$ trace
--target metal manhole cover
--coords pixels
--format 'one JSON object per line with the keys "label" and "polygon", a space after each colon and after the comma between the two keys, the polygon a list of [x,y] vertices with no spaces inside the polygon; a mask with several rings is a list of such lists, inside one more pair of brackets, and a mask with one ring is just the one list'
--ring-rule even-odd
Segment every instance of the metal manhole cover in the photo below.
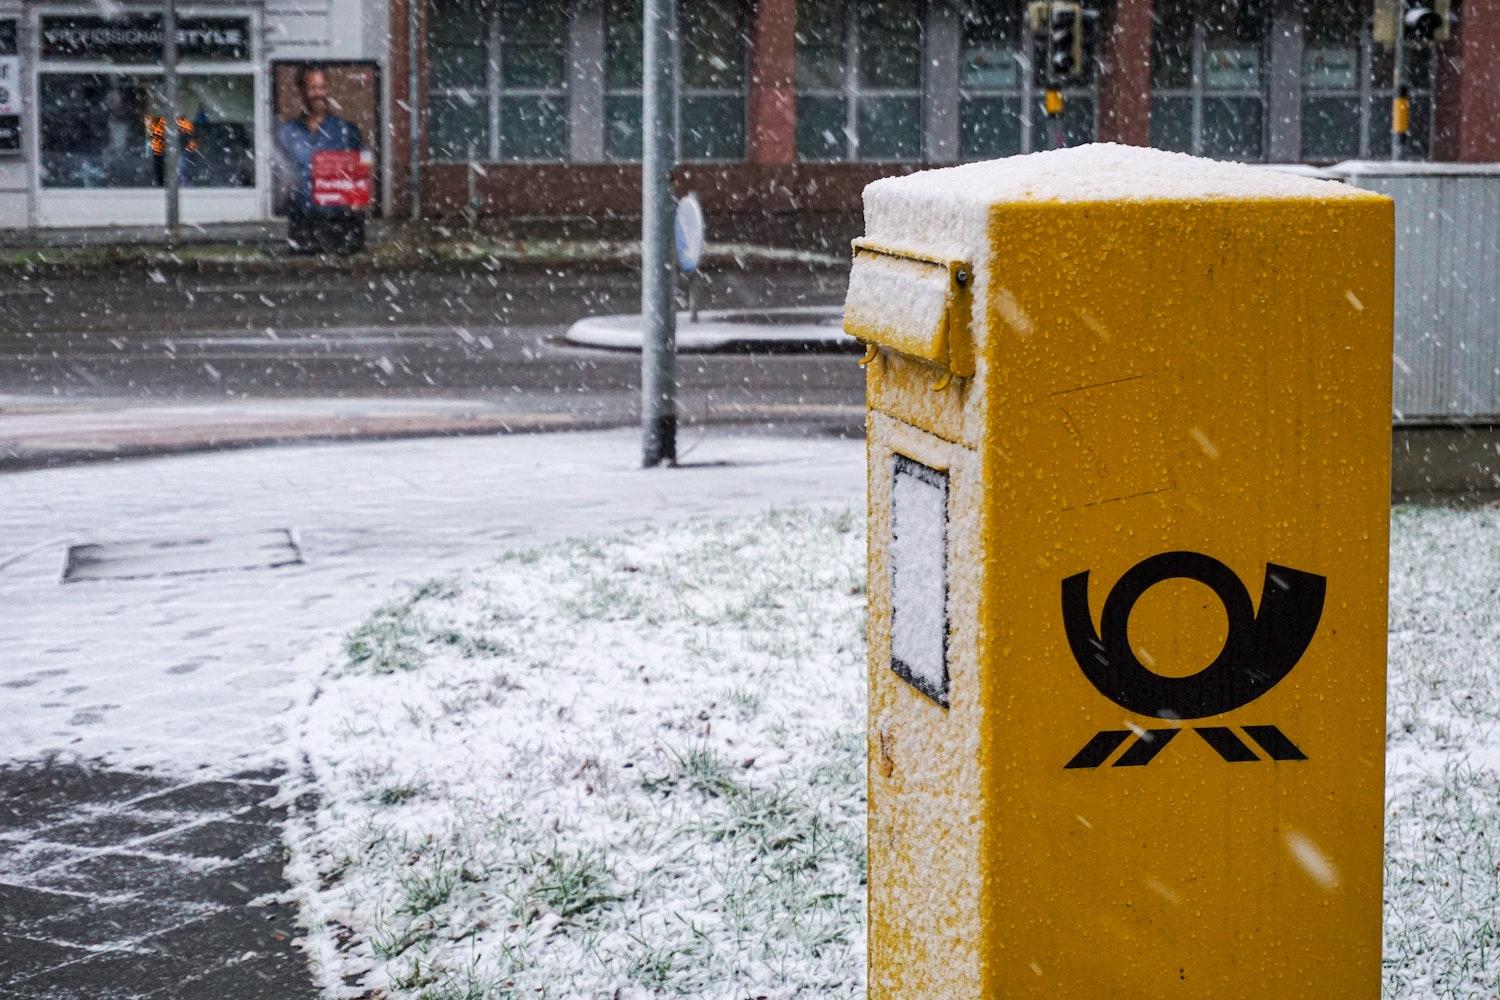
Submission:
{"label": "metal manhole cover", "polygon": [[68,548],[63,583],[102,580],[123,580],[280,567],[303,564],[302,554],[292,531],[285,528],[209,536],[75,545]]}

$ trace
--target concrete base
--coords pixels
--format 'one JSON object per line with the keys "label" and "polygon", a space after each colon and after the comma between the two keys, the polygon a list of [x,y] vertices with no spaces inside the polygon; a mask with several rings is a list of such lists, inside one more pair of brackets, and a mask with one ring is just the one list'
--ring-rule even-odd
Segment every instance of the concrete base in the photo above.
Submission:
{"label": "concrete base", "polygon": [[1394,495],[1399,498],[1420,498],[1426,496],[1472,495],[1478,497],[1500,496],[1500,426],[1490,425],[1466,426],[1398,426],[1393,430],[1392,485]]}

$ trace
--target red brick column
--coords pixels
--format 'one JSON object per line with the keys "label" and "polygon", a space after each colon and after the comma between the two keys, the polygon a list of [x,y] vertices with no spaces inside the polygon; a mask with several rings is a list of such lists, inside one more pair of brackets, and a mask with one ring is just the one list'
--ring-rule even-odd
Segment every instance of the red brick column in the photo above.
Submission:
{"label": "red brick column", "polygon": [[1463,0],[1457,42],[1449,44],[1457,48],[1457,74],[1440,67],[1435,98],[1440,106],[1439,114],[1440,136],[1445,121],[1452,123],[1455,108],[1442,105],[1456,105],[1456,142],[1440,143],[1440,151],[1465,162],[1500,161],[1500,0]]}
{"label": "red brick column", "polygon": [[[389,34],[391,78],[388,84],[392,97],[389,151],[392,183],[391,215],[398,217],[408,217],[411,209],[410,144],[411,113],[420,115],[422,128],[420,146],[425,153],[426,139],[425,122],[426,100],[426,0],[389,0],[390,27]],[[417,49],[420,85],[414,101],[410,91],[408,16],[410,3],[416,3],[419,23]]]}
{"label": "red brick column", "polygon": [[755,0],[752,11],[750,66],[748,97],[749,130],[748,157],[750,162],[762,164],[794,163],[796,156],[795,33],[796,25],[796,0]]}
{"label": "red brick column", "polygon": [[1100,45],[1098,135],[1100,140],[1143,146],[1150,143],[1150,108],[1152,0],[1119,0]]}

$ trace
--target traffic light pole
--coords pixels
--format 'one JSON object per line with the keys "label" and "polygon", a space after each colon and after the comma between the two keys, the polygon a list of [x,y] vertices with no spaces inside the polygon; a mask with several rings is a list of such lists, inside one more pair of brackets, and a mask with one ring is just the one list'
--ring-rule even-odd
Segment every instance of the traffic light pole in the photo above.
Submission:
{"label": "traffic light pole", "polygon": [[674,205],[669,184],[675,160],[674,95],[677,0],[646,0],[644,8],[643,73],[642,239],[642,312],[643,330],[641,399],[643,440],[643,466],[648,468],[676,462],[675,254]]}
{"label": "traffic light pole", "polygon": [[166,231],[169,245],[176,246],[180,234],[180,195],[181,145],[178,119],[179,89],[176,0],[165,0],[162,21],[163,60],[163,155]]}
{"label": "traffic light pole", "polygon": [[1405,24],[1407,12],[1406,0],[1397,0],[1395,35],[1393,46],[1393,91],[1391,113],[1391,148],[1390,157],[1392,161],[1400,161],[1404,158],[1407,135],[1409,128],[1410,105],[1405,76]]}

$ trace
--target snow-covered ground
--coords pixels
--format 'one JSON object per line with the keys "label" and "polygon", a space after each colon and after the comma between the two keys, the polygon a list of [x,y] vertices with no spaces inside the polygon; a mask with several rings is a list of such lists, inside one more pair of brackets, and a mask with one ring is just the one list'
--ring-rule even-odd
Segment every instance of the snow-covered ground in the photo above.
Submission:
{"label": "snow-covered ground", "polygon": [[[296,824],[292,873],[319,971],[330,993],[356,995],[371,987],[391,997],[854,997],[863,996],[863,551],[859,509],[704,522],[511,554],[480,571],[434,578],[375,612],[327,660],[327,673],[303,723],[295,765],[324,797],[320,808]],[[1385,983],[1388,1000],[1496,997],[1500,981],[1500,685],[1495,684],[1500,618],[1500,509],[1401,508],[1393,516]]]}
{"label": "snow-covered ground", "polygon": [[[304,702],[313,677],[303,672],[308,648],[344,632],[373,606],[399,596],[425,578],[488,562],[501,552],[581,535],[617,533],[697,515],[745,515],[790,504],[851,503],[863,490],[863,443],[829,439],[682,433],[680,469],[642,471],[636,431],[410,441],[228,452],[0,475],[0,760],[14,762],[56,753],[176,773],[206,768],[238,769],[278,759],[286,721]],[[60,583],[69,544],[221,537],[277,528],[295,531],[306,563],[299,566],[148,579]]]}

